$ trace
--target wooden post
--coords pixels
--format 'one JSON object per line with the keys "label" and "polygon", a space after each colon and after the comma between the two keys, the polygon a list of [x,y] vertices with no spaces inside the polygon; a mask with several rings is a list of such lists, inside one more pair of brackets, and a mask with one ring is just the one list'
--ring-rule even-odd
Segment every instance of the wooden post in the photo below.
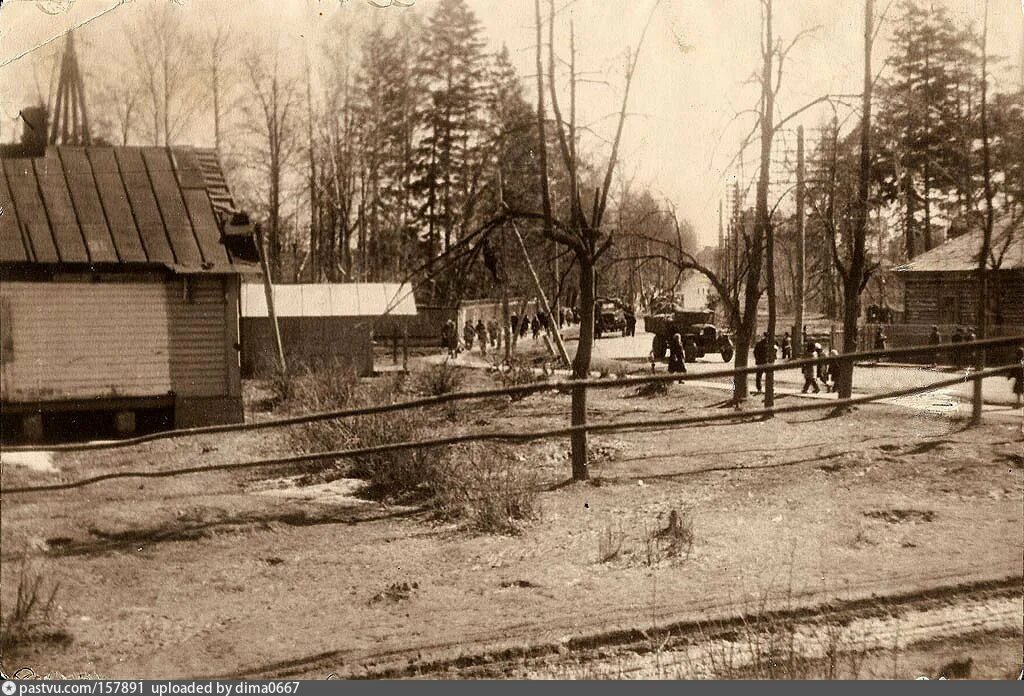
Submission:
{"label": "wooden post", "polygon": [[797,269],[795,286],[795,318],[792,333],[792,356],[795,358],[803,355],[803,346],[800,340],[804,319],[806,272],[805,260],[806,252],[805,224],[804,217],[805,194],[804,133],[803,126],[799,126],[797,130],[796,215],[797,247]]}
{"label": "wooden post", "polygon": [[403,371],[408,372],[409,343],[408,338],[408,328],[403,322],[402,333],[402,343],[403,365]]}
{"label": "wooden post", "polygon": [[[525,259],[538,293],[538,297],[544,310],[551,319],[553,317],[546,297],[527,250],[523,239],[514,221],[512,221],[512,228]],[[554,322],[549,320],[548,325],[548,329],[552,336],[557,346],[560,357],[566,367],[570,367],[571,363],[557,327]]]}
{"label": "wooden post", "polygon": [[270,275],[269,265],[267,260],[262,230],[262,226],[258,224],[255,227],[260,255],[260,261],[268,313],[275,339],[279,369],[282,374],[287,374],[287,366],[278,322],[274,305],[272,281]]}

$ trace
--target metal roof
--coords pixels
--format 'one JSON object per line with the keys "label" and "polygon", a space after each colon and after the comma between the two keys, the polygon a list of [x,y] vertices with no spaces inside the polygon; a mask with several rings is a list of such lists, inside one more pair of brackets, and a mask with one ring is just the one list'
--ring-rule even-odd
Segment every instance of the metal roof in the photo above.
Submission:
{"label": "metal roof", "polygon": [[[974,230],[950,240],[916,257],[911,261],[895,268],[896,272],[964,272],[977,270],[982,241],[983,230]],[[992,254],[1000,269],[1024,269],[1024,219],[1013,220],[1007,215],[997,219],[993,227]]]}
{"label": "metal roof", "polygon": [[[412,316],[418,313],[411,285],[396,283],[337,283],[333,284],[293,284],[272,286],[275,312],[278,317],[323,317],[334,316],[357,317]],[[264,285],[257,283],[243,283],[241,290],[240,308],[242,317],[264,317],[268,315]]]}
{"label": "metal roof", "polygon": [[106,265],[111,264],[155,264],[181,272],[251,272],[255,265],[232,258],[221,241],[220,227],[215,212],[230,212],[234,206],[215,152],[185,147],[164,147],[49,146],[42,157],[3,157],[0,163],[0,262]]}

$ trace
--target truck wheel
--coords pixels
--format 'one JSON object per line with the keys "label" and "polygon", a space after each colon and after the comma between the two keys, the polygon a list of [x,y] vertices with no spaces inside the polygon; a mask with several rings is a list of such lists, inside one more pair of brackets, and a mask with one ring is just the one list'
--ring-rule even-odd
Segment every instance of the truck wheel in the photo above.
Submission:
{"label": "truck wheel", "polygon": [[667,346],[665,338],[661,334],[656,334],[653,339],[652,352],[657,360],[663,360],[665,356]]}
{"label": "truck wheel", "polygon": [[733,349],[729,347],[722,348],[721,354],[723,361],[727,363],[731,361],[733,357],[734,353],[733,354]]}

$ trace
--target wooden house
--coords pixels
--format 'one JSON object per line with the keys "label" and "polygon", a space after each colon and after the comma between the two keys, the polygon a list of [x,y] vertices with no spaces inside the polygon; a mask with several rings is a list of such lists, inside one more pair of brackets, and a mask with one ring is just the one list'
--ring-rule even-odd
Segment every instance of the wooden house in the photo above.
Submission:
{"label": "wooden house", "polygon": [[247,219],[236,211],[215,151],[181,147],[113,147],[93,144],[85,134],[63,139],[80,145],[54,145],[48,134],[44,108],[23,111],[25,130],[21,143],[0,146],[0,396],[4,437],[67,439],[91,432],[132,432],[139,418],[149,427],[181,427],[242,421],[243,417],[238,346],[238,311],[241,275],[258,271],[258,256]]}
{"label": "wooden house", "polygon": [[[978,262],[983,232],[977,230],[954,238],[916,257],[911,262],[895,268],[895,275],[902,283],[904,291],[904,306],[903,321],[887,330],[897,346],[926,342],[932,326],[937,326],[945,342],[959,328],[972,328],[977,324],[978,294]],[[996,220],[989,259],[987,315],[989,337],[1024,334],[1024,220],[1003,216]]]}

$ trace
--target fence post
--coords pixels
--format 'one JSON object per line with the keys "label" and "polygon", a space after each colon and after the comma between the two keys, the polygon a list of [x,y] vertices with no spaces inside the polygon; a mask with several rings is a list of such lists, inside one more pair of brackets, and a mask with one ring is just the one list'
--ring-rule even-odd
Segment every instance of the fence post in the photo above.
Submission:
{"label": "fence post", "polygon": [[973,380],[972,425],[980,425],[982,421],[983,403],[983,379],[976,374],[983,370],[985,365],[985,349],[984,348],[976,352],[977,358],[975,366],[976,372]]}
{"label": "fence post", "polygon": [[398,360],[398,338],[397,334],[392,334],[392,364],[397,366]]}
{"label": "fence post", "polygon": [[403,371],[408,372],[409,345],[408,326],[403,326],[402,331],[402,344],[403,366]]}

